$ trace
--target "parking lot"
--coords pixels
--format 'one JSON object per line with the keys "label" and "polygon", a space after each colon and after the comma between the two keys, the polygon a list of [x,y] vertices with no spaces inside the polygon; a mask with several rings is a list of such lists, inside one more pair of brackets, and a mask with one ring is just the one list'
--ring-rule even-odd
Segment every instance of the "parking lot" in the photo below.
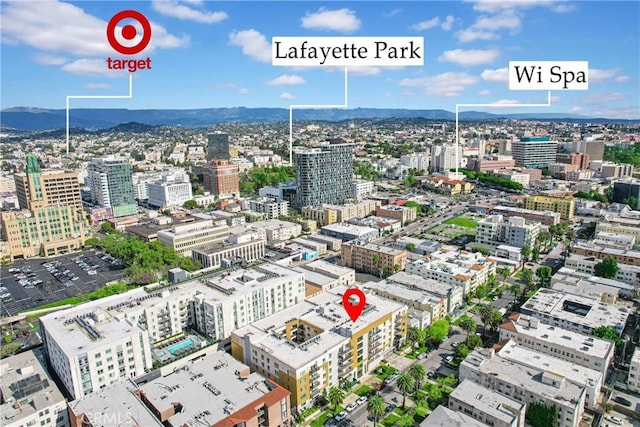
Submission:
{"label": "parking lot", "polygon": [[55,258],[43,259],[18,260],[10,266],[0,268],[0,316],[13,315],[31,308],[63,299],[88,293],[110,282],[121,279],[124,274],[124,266],[115,260],[96,251],[87,249],[83,251]]}

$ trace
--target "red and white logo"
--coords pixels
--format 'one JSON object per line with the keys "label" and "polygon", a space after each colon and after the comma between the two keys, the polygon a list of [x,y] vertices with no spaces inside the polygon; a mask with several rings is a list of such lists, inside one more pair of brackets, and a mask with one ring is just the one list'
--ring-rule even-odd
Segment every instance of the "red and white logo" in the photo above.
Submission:
{"label": "red and white logo", "polygon": [[[151,26],[147,18],[139,12],[134,10],[124,10],[115,14],[108,23],[106,31],[107,39],[112,48],[122,55],[136,55],[143,51],[148,45],[151,39],[152,33]],[[132,19],[138,22],[142,28],[142,32],[141,37],[135,44],[129,45],[121,43],[116,36],[117,26],[123,19]],[[109,70],[127,70],[132,73],[141,69],[151,69],[151,58],[141,59],[134,59],[114,58],[109,57],[106,62]],[[131,41],[138,37],[138,31],[134,25],[126,24],[120,29],[120,34],[124,40]]]}

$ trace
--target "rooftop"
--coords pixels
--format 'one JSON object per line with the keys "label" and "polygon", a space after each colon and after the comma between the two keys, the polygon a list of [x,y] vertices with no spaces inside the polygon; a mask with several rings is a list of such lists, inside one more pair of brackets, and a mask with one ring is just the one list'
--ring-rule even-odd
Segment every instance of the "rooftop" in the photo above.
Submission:
{"label": "rooftop", "polygon": [[507,396],[486,388],[470,380],[466,379],[453,390],[454,391],[450,394],[450,398],[456,399],[469,405],[496,419],[500,420],[510,425],[512,425],[517,418],[517,414],[521,412],[524,413],[525,404],[512,399]]}
{"label": "rooftop", "polygon": [[346,275],[354,274],[354,270],[350,268],[341,266],[322,260],[317,260],[309,263],[299,266],[307,271],[315,271],[336,278]]}
{"label": "rooftop", "polygon": [[[46,371],[46,363],[43,349],[23,352],[0,361],[0,376],[2,380],[0,384],[0,424],[15,423],[32,416],[52,405],[65,402],[65,398]],[[57,417],[53,413],[52,418]]]}
{"label": "rooftop", "polygon": [[422,305],[434,306],[439,305],[442,301],[442,299],[423,289],[404,286],[383,280],[379,282],[368,282],[363,285],[363,287],[376,291],[393,295],[401,300],[411,302],[408,304],[416,303]]}
{"label": "rooftop", "polygon": [[577,352],[602,359],[606,359],[611,351],[613,345],[611,341],[606,340],[565,329],[540,322],[537,318],[522,314],[517,315],[502,323],[501,328],[506,329],[547,342],[554,347],[568,347]]}
{"label": "rooftop", "polygon": [[428,417],[419,424],[420,427],[486,427],[485,424],[463,413],[451,410],[442,405],[440,405],[430,413]]}
{"label": "rooftop", "polygon": [[585,297],[574,295],[568,295],[551,289],[541,288],[528,300],[527,300],[523,306],[524,311],[529,311],[534,314],[546,315],[578,325],[594,328],[601,326],[610,326],[619,331],[623,330],[627,319],[630,313],[628,308],[613,305],[595,301]]}
{"label": "rooftop", "polygon": [[378,230],[370,227],[362,226],[346,223],[337,223],[321,227],[322,230],[329,230],[336,233],[342,233],[353,234],[359,236],[364,234],[368,234],[372,233],[376,235],[378,234]]}
{"label": "rooftop", "polygon": [[443,297],[448,295],[453,290],[453,286],[431,279],[426,279],[418,275],[406,273],[402,271],[390,276],[386,280],[387,282],[396,283],[406,286],[406,287],[420,289],[435,295]]}
{"label": "rooftop", "polygon": [[[289,392],[256,373],[250,373],[247,366],[239,362],[227,353],[221,351],[191,361],[176,369],[168,375],[148,382],[139,387],[140,391],[154,408],[160,412],[171,411],[176,407],[182,409],[167,419],[173,426],[191,426],[212,425],[246,407],[252,403],[273,393],[272,399],[274,403],[287,396]],[[251,408],[254,416],[256,410]]]}
{"label": "rooftop", "polygon": [[581,249],[587,251],[597,252],[602,253],[606,255],[617,256],[623,256],[629,258],[640,258],[640,251],[620,249],[601,246],[596,245],[587,241],[581,240],[573,245],[573,250]]}
{"label": "rooftop", "polygon": [[344,245],[357,246],[371,251],[375,251],[384,254],[394,256],[399,255],[407,252],[404,250],[398,249],[385,246],[373,243],[368,243],[359,241],[354,241],[348,242]]}

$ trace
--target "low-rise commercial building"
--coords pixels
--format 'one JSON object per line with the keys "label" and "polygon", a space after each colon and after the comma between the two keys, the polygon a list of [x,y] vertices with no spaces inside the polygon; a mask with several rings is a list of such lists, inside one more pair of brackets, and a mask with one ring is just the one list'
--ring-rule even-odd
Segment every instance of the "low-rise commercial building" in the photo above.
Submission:
{"label": "low-rise commercial building", "polygon": [[193,199],[191,184],[188,180],[179,182],[165,179],[162,181],[147,183],[148,199],[148,204],[151,206],[163,209],[169,207],[181,206],[187,201]]}
{"label": "low-rise commercial building", "polygon": [[187,224],[175,225],[169,229],[158,231],[157,236],[158,240],[164,245],[173,249],[177,252],[184,256],[191,257],[193,249],[209,246],[216,243],[225,241],[229,234],[229,227],[218,225],[211,220],[199,221]]}
{"label": "low-rise commercial building", "polygon": [[560,213],[562,219],[572,219],[574,215],[575,203],[574,198],[561,198],[541,196],[524,196],[524,208],[537,211],[548,211]]}
{"label": "low-rise commercial building", "polygon": [[551,289],[541,288],[521,306],[521,313],[539,318],[542,322],[588,335],[592,334],[593,329],[602,326],[609,326],[621,333],[630,314],[630,309],[595,301],[591,299],[574,295],[568,295]]}
{"label": "low-rise commercial building", "polygon": [[306,295],[309,296],[321,291],[328,290],[340,285],[348,287],[355,285],[355,270],[349,268],[336,265],[323,260],[318,260],[305,264],[301,265],[295,270],[304,273],[306,288]]}
{"label": "low-rise commercial building", "polygon": [[464,380],[457,386],[449,396],[448,405],[449,409],[464,413],[471,416],[487,425],[497,427],[525,427],[525,414],[526,404],[489,389],[469,380]]}
{"label": "low-rise commercial building", "polygon": [[407,324],[407,306],[373,295],[367,295],[366,304],[361,314],[354,323],[348,316],[343,307],[342,296],[348,288],[340,286],[318,294],[275,315],[241,328],[232,333],[231,342],[233,356],[267,378],[272,380],[291,392],[291,407],[299,411],[314,404],[315,398],[331,387],[343,385],[359,378],[375,369],[381,360],[405,339]]}
{"label": "low-rise commercial building", "polygon": [[581,273],[567,267],[563,267],[556,272],[551,278],[550,284],[552,289],[571,294],[581,296],[610,304],[617,304],[620,297],[630,299],[635,298],[639,290],[631,285],[619,281]]}
{"label": "low-rise commercial building", "polygon": [[40,349],[31,350],[3,359],[0,363],[0,376],[2,380],[0,387],[0,424],[5,427],[43,426],[65,427],[69,424],[66,400],[48,373],[44,352]]}
{"label": "low-rise commercial building", "polygon": [[517,313],[515,313],[500,326],[500,341],[509,339],[521,345],[566,361],[595,370],[604,376],[614,356],[615,348],[612,342],[592,336],[585,335],[575,331],[540,322],[538,318]]}
{"label": "low-rise commercial building", "polygon": [[407,262],[407,251],[396,249],[371,243],[368,243],[356,240],[354,241],[343,243],[341,252],[343,264],[358,271],[375,275],[384,275],[386,276],[404,269]]}
{"label": "low-rise commercial building", "polygon": [[416,220],[417,216],[417,211],[416,207],[403,206],[389,205],[381,206],[376,209],[376,215],[381,217],[393,219],[400,221],[402,225],[405,225]]}
{"label": "low-rise commercial building", "polygon": [[233,241],[230,237],[230,241],[219,242],[205,247],[193,249],[191,256],[193,260],[199,263],[204,269],[209,268],[218,268],[223,267],[225,263],[232,263],[238,259],[244,263],[250,263],[264,257],[266,242],[264,239],[258,239],[246,241]]}
{"label": "low-rise commercial building", "polygon": [[379,231],[375,228],[359,226],[347,223],[336,223],[321,227],[321,234],[331,237],[340,239],[344,241],[358,240],[363,241],[369,241],[379,237]]}

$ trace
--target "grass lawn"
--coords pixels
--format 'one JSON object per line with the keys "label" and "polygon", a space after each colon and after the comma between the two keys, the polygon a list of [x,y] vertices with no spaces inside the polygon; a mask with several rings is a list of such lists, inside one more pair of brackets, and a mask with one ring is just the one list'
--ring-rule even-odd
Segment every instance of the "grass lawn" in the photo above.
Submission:
{"label": "grass lawn", "polygon": [[466,218],[463,216],[459,216],[450,219],[444,222],[444,224],[451,224],[467,228],[476,229],[477,227],[477,223],[476,221],[472,219]]}
{"label": "grass lawn", "polygon": [[398,371],[397,368],[387,365],[383,366],[381,366],[376,369],[377,377],[378,378],[383,381],[389,376],[394,373]]}
{"label": "grass lawn", "polygon": [[356,389],[354,393],[359,396],[366,396],[370,395],[373,390],[373,388],[367,385],[362,385]]}
{"label": "grass lawn", "polygon": [[310,425],[313,427],[323,427],[327,420],[337,414],[338,414],[344,410],[343,406],[338,406],[335,412],[331,409],[328,410],[321,414],[319,417],[312,421]]}
{"label": "grass lawn", "polygon": [[388,427],[392,427],[399,419],[401,417],[399,417],[393,413],[392,413],[385,418],[384,418],[381,424],[384,426]]}

